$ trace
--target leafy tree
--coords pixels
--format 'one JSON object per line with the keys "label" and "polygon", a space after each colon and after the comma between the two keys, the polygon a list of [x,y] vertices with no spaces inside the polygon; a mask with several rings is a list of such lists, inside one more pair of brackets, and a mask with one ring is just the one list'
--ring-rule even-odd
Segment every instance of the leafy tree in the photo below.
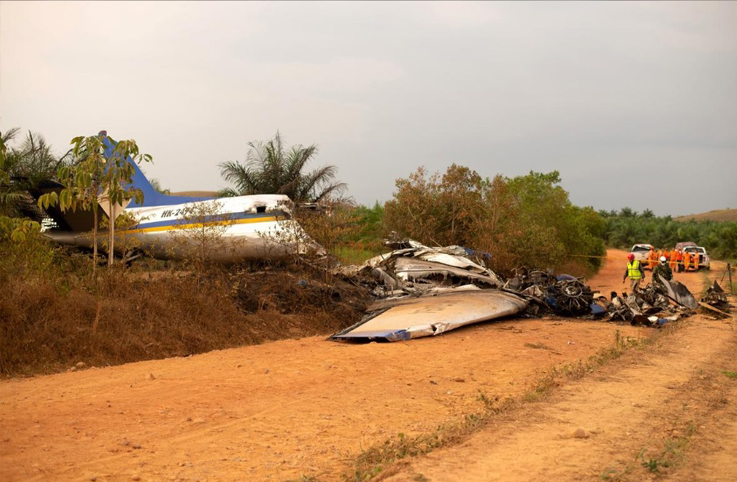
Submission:
{"label": "leafy tree", "polygon": [[477,239],[481,222],[487,213],[485,209],[479,209],[479,206],[483,206],[487,192],[488,180],[484,180],[477,172],[463,166],[452,164],[441,178],[439,189],[438,207],[440,208],[443,221],[440,229],[446,232],[448,237],[457,244],[470,245]]}
{"label": "leafy tree", "polygon": [[230,161],[220,164],[221,174],[225,180],[234,184],[236,189],[230,188],[221,191],[222,196],[232,196],[258,194],[285,194],[296,203],[321,201],[342,193],[346,188],[346,184],[335,181],[337,167],[330,165],[321,167],[310,172],[304,173],[305,166],[317,153],[317,145],[306,146],[296,145],[286,149],[282,142],[281,135],[277,132],[274,139],[265,142],[248,142],[249,149],[245,163]]}
{"label": "leafy tree", "polygon": [[[580,264],[582,260],[589,260],[587,264],[594,269],[600,261],[595,257],[604,254],[604,245],[601,236],[605,227],[601,217],[591,208],[579,208],[570,203],[567,192],[561,187],[559,172],[530,174],[513,178],[496,177],[490,180],[465,167],[453,164],[444,175],[434,174],[429,177],[422,167],[407,178],[397,180],[394,198],[385,204],[385,221],[387,228],[424,243],[441,245],[458,244],[493,253],[491,264],[496,270],[507,271],[521,265],[543,268],[552,268]],[[570,262],[575,256],[580,261]]]}
{"label": "leafy tree", "polygon": [[567,253],[563,241],[564,230],[567,221],[565,217],[566,210],[572,206],[568,199],[568,193],[559,185],[560,177],[557,170],[547,174],[543,173],[531,172],[527,175],[513,178],[507,178],[507,185],[515,200],[515,204],[519,211],[520,221],[525,228],[525,235],[518,240],[527,256],[526,263],[534,266],[557,265],[564,259]]}
{"label": "leafy tree", "polygon": [[439,174],[434,174],[428,178],[427,173],[424,167],[420,167],[406,179],[397,179],[395,183],[396,189],[393,198],[385,204],[385,221],[388,229],[413,238],[427,244],[439,245],[445,241],[441,236],[440,226],[443,221],[440,217],[438,204],[439,192]]}
{"label": "leafy tree", "polygon": [[491,265],[494,269],[504,271],[520,265],[526,264],[519,240],[525,235],[523,226],[520,221],[519,208],[505,178],[497,174],[488,184],[483,208],[486,215],[481,226],[477,248],[492,253]]}
{"label": "leafy tree", "polygon": [[387,226],[391,229],[426,243],[437,245],[457,244],[462,245],[472,245],[479,233],[480,222],[487,213],[484,203],[489,183],[476,172],[466,167],[452,164],[442,176],[436,173],[428,177],[425,169],[421,167],[407,179],[397,179],[396,184],[397,189],[393,200],[388,201],[385,206],[385,217]]}
{"label": "leafy tree", "polygon": [[372,249],[379,249],[383,246],[382,242],[387,233],[384,223],[384,215],[385,211],[384,206],[377,201],[372,208],[360,205],[354,208],[352,212],[353,222],[358,228],[352,240],[355,242]]}
{"label": "leafy tree", "polygon": [[329,265],[332,260],[322,255],[328,253],[335,256],[345,255],[348,249],[355,248],[358,244],[354,241],[363,227],[356,222],[355,206],[351,202],[339,201],[328,201],[321,204],[319,209],[296,208],[293,218],[299,223],[292,226],[292,230],[304,231],[304,239],[299,239],[300,258],[320,258]]}
{"label": "leafy tree", "polygon": [[[129,156],[135,163],[150,162],[153,158],[147,154],[141,154],[135,140],[114,141],[103,131],[95,136],[73,138],[71,142],[73,146],[72,153],[75,161],[72,165],[60,167],[57,174],[59,180],[64,187],[59,194],[55,192],[45,194],[39,198],[39,208],[58,204],[62,211],[69,209],[75,210],[79,207],[84,210],[92,209],[93,215],[93,267],[97,258],[98,214],[98,207],[104,206],[110,218],[115,219],[124,205],[131,199],[141,202],[143,198],[142,190],[130,186],[135,171],[132,163],[128,161]],[[108,238],[108,264],[112,265],[114,261],[115,223],[109,223]]]}

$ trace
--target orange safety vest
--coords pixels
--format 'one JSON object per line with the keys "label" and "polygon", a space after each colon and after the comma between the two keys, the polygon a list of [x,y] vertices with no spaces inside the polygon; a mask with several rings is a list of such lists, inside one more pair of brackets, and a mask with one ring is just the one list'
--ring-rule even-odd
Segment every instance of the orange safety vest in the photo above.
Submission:
{"label": "orange safety vest", "polygon": [[678,263],[676,253],[674,250],[671,255],[671,257],[669,263],[671,267],[671,269],[675,271],[677,267]]}

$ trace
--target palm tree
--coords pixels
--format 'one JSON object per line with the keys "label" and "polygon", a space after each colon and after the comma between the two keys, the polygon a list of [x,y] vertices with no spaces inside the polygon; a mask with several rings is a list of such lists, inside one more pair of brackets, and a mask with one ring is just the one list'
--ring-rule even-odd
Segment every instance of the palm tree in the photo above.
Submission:
{"label": "palm tree", "polygon": [[0,215],[12,211],[11,207],[15,205],[21,198],[22,194],[16,190],[10,181],[10,177],[8,173],[8,166],[12,165],[14,161],[14,155],[13,151],[8,149],[8,143],[13,140],[19,131],[19,128],[12,128],[4,133],[0,133]]}
{"label": "palm tree", "polygon": [[225,180],[234,184],[236,188],[228,188],[219,193],[224,196],[232,196],[256,194],[285,194],[295,202],[318,202],[342,193],[347,187],[345,183],[335,181],[337,167],[331,165],[322,167],[307,173],[302,172],[306,165],[317,152],[317,146],[313,144],[307,147],[297,145],[285,150],[279,131],[274,138],[265,143],[261,142],[248,142],[249,150],[244,165],[237,161],[230,161],[220,164],[221,174]]}
{"label": "palm tree", "polygon": [[37,189],[43,182],[55,178],[58,168],[68,161],[69,152],[60,158],[55,156],[50,147],[41,135],[29,131],[20,147],[8,147],[9,143],[14,140],[19,132],[19,128],[14,128],[7,131],[0,136],[4,152],[3,156],[2,175],[0,179],[0,213],[13,216],[20,216],[39,217],[39,212],[31,207],[30,197],[28,191]]}

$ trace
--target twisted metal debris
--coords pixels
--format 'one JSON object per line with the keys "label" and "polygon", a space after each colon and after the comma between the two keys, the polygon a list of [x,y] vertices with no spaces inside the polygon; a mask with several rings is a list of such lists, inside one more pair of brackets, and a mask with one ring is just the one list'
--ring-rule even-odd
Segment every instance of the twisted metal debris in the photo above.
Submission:
{"label": "twisted metal debris", "polygon": [[704,298],[701,301],[728,314],[731,307],[725,292],[721,287],[716,280],[715,280],[712,286],[707,291]]}
{"label": "twisted metal debris", "polygon": [[[612,293],[610,301],[603,296],[595,297],[593,291],[581,278],[523,267],[516,270],[514,276],[505,280],[485,266],[484,260],[491,256],[487,253],[480,253],[458,246],[431,248],[412,240],[386,242],[394,250],[370,259],[360,266],[338,267],[335,272],[371,290],[377,299],[361,322],[336,334],[331,338],[392,341],[439,334],[466,324],[522,313],[533,317],[547,312],[565,316],[607,317],[611,321],[627,321],[633,324],[656,326],[672,321],[696,308],[698,304],[686,287],[679,282],[662,280],[629,295]],[[718,298],[716,289],[712,296]]]}

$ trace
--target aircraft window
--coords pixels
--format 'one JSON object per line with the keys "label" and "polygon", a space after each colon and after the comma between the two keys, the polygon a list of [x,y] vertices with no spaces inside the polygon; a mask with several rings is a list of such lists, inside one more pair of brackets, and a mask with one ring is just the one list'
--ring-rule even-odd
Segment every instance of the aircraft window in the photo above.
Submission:
{"label": "aircraft window", "polygon": [[257,206],[256,208],[256,212],[259,213],[265,213],[266,211],[266,206]]}

